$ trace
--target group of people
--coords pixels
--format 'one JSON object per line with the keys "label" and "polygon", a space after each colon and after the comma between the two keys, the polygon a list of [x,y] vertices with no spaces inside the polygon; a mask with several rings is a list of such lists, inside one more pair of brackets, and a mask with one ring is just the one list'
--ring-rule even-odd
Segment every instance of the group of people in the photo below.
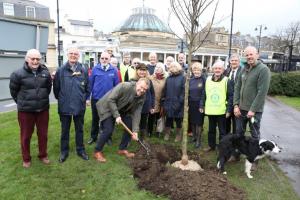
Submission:
{"label": "group of people", "polygon": [[[35,49],[29,50],[26,55],[24,66],[11,74],[10,83],[11,94],[18,107],[18,118],[20,129],[23,167],[27,168],[31,166],[30,145],[30,140],[36,125],[37,130],[39,150],[39,158],[45,165],[50,163],[47,153],[47,142],[49,115],[49,95],[53,84],[54,97],[58,100],[58,112],[61,124],[60,153],[59,162],[62,163],[66,161],[69,155],[69,145],[70,127],[72,119],[74,123],[77,155],[86,161],[90,159],[85,150],[83,138],[85,107],[91,105],[92,119],[89,144],[95,143],[94,158],[103,164],[107,160],[104,154],[104,145],[112,143],[112,135],[116,124],[123,124],[133,131],[131,135],[124,130],[117,154],[129,158],[134,157],[134,153],[127,151],[131,139],[136,140],[155,135],[159,137],[164,133],[164,140],[168,141],[174,128],[176,143],[182,139],[182,126],[184,113],[185,81],[189,80],[188,103],[188,123],[193,135],[191,139],[196,148],[200,148],[205,115],[208,116],[209,125],[208,136],[208,147],[205,151],[215,150],[217,144],[216,137],[216,126],[219,131],[219,140],[228,133],[243,135],[250,118],[255,117],[255,123],[250,126],[252,137],[259,138],[260,134],[259,130],[265,98],[268,90],[270,79],[270,71],[267,66],[260,62],[257,50],[253,47],[247,47],[244,52],[247,60],[246,66],[241,69],[239,55],[234,54],[229,58],[230,66],[225,69],[225,63],[218,59],[212,66],[212,76],[207,76],[203,71],[202,64],[198,62],[193,63],[191,67],[191,73],[187,74],[188,66],[185,62],[185,56],[182,52],[178,56],[178,62],[171,56],[167,57],[165,64],[158,62],[157,53],[149,53],[149,64],[142,63],[139,58],[131,58],[129,53],[124,53],[123,62],[119,64],[117,59],[113,57],[112,52],[103,52],[99,58],[99,62],[90,72],[78,61],[80,56],[78,49],[70,48],[67,53],[68,61],[51,76],[47,68],[40,62],[41,58],[40,52]],[[158,121],[163,124],[164,131],[158,130]]]}

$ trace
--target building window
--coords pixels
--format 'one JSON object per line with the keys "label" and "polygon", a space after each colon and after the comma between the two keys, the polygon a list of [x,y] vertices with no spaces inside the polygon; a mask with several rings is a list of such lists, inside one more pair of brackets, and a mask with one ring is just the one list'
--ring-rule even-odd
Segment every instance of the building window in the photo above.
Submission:
{"label": "building window", "polygon": [[9,15],[14,16],[14,4],[8,3],[3,3],[4,16],[5,15]]}
{"label": "building window", "polygon": [[26,17],[31,18],[35,18],[36,16],[35,11],[35,7],[30,6],[26,6]]}

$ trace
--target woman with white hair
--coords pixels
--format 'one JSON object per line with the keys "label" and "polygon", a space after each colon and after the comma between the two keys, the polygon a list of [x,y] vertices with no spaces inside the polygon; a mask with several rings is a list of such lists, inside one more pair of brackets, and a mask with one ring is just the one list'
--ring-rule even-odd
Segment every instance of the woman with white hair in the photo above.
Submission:
{"label": "woman with white hair", "polygon": [[169,69],[170,74],[171,75],[167,78],[162,100],[163,104],[163,108],[166,116],[165,133],[164,141],[165,140],[169,140],[171,128],[174,120],[176,123],[176,135],[175,142],[179,142],[181,140],[182,132],[182,125],[184,110],[184,106],[185,84],[185,78],[183,74],[183,70],[181,66],[178,62],[172,62]]}
{"label": "woman with white hair", "polygon": [[[155,69],[154,68],[154,73],[150,78],[150,79],[152,82],[154,90],[155,98],[154,110],[153,114],[150,114],[148,120],[148,133],[150,137],[153,131],[153,126],[154,124],[157,125],[157,120],[159,119],[161,111],[161,103],[160,105],[162,93],[165,86],[166,79],[166,75],[165,68],[163,63],[159,62],[158,64],[157,62]],[[156,136],[159,137],[160,133],[158,132],[156,132]]]}

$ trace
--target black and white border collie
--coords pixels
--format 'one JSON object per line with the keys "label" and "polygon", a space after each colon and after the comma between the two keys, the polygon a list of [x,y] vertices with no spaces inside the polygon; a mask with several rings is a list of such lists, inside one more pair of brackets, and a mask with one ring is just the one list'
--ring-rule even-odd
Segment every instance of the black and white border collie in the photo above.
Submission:
{"label": "black and white border collie", "polygon": [[251,174],[251,169],[253,162],[260,159],[264,157],[272,152],[277,153],[281,152],[281,148],[274,142],[269,140],[261,139],[259,140],[251,138],[253,137],[239,136],[234,134],[230,134],[223,137],[218,147],[218,151],[219,151],[217,167],[223,174],[228,174],[225,170],[224,166],[228,159],[237,152],[246,156],[245,165],[245,172],[248,178],[254,178]]}

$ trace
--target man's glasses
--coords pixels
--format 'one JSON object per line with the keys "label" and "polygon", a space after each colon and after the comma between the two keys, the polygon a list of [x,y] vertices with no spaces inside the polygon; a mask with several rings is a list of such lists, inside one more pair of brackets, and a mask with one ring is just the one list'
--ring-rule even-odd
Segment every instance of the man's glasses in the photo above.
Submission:
{"label": "man's glasses", "polygon": [[30,58],[31,61],[35,61],[33,60],[39,61],[42,59],[40,58]]}
{"label": "man's glasses", "polygon": [[141,64],[139,62],[135,62],[132,64],[136,65]]}
{"label": "man's glasses", "polygon": [[108,60],[110,58],[106,58],[102,57],[99,59],[104,60]]}
{"label": "man's glasses", "polygon": [[70,51],[69,55],[73,55],[78,56],[80,54],[71,52]]}

